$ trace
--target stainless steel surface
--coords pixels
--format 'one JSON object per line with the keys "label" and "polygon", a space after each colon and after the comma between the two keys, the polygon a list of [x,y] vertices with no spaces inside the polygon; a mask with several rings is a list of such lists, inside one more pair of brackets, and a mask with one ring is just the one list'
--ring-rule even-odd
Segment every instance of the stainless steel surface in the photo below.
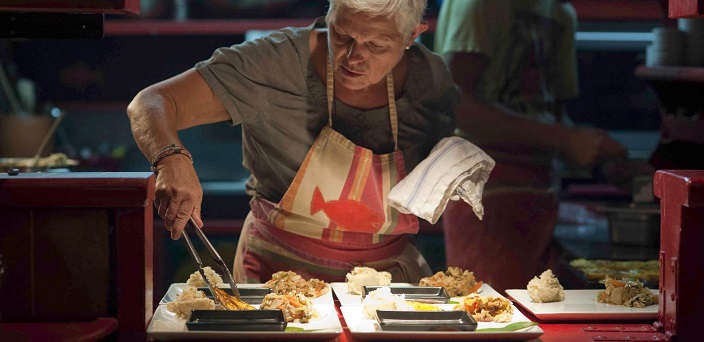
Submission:
{"label": "stainless steel surface", "polygon": [[620,245],[625,245],[649,247],[659,246],[660,228],[660,210],[658,204],[651,204],[632,203],[622,206],[607,206],[599,208],[606,213],[608,220],[608,226],[609,236],[612,243]]}

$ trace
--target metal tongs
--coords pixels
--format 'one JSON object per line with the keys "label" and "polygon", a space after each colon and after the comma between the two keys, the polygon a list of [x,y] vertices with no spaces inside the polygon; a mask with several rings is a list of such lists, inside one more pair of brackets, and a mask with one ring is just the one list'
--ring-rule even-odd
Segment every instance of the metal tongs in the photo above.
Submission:
{"label": "metal tongs", "polygon": [[[239,301],[241,301],[239,291],[229,270],[222,258],[196,223],[192,217],[189,220],[189,221],[193,229],[198,237],[203,243],[211,256],[220,268],[222,273],[226,280],[230,284],[234,297]],[[208,287],[213,297],[224,305],[223,301],[217,290],[223,291],[219,289],[215,289],[214,285],[209,282],[203,269],[203,264],[191,241],[187,232],[188,226],[187,224],[182,233],[185,242],[192,257],[197,264],[198,270]]]}

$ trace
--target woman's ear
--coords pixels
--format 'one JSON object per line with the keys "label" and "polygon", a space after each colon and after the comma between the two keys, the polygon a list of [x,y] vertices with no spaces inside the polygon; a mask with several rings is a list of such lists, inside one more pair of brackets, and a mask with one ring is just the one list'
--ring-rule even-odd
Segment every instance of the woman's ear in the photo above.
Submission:
{"label": "woman's ear", "polygon": [[407,44],[406,48],[410,47],[417,38],[417,37],[428,29],[429,25],[427,21],[421,21],[414,29],[410,40]]}

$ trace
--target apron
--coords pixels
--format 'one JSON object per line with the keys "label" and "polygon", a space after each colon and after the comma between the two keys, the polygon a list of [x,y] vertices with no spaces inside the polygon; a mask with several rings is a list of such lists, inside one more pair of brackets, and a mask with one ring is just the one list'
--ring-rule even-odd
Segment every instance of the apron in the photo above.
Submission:
{"label": "apron", "polygon": [[233,268],[237,282],[259,282],[269,280],[273,272],[292,270],[307,279],[315,278],[327,281],[344,281],[346,274],[355,266],[364,265],[391,272],[394,280],[416,282],[422,277],[430,274],[430,269],[422,256],[410,242],[409,235],[418,232],[418,219],[413,215],[403,214],[388,205],[388,193],[405,175],[404,156],[398,148],[398,126],[392,73],[386,75],[391,128],[395,147],[394,153],[377,155],[368,149],[358,146],[332,128],[332,115],[334,99],[334,78],[330,60],[328,60],[326,78],[328,122],[314,142],[288,190],[277,205],[259,197],[254,197],[249,205],[252,209],[243,227]]}

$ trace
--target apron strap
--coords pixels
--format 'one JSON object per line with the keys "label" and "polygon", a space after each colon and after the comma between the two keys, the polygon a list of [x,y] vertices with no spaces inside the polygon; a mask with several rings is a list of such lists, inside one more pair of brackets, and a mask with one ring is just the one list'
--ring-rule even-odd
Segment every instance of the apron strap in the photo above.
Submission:
{"label": "apron strap", "polygon": [[[328,126],[332,128],[332,116],[334,96],[334,80],[332,67],[331,62],[332,54],[330,49],[329,49],[327,62],[326,67],[326,88],[328,111]],[[328,39],[328,46],[330,46],[330,43]]]}
{"label": "apron strap", "polygon": [[[394,84],[392,72],[386,74],[387,95],[389,106],[391,131],[394,143],[394,149],[398,151],[398,118],[396,105]],[[332,128],[332,117],[334,98],[334,78],[332,64],[332,50],[328,35],[328,55],[326,67],[326,88],[328,111],[328,126]]]}
{"label": "apron strap", "polygon": [[398,150],[398,126],[397,111],[395,99],[395,93],[393,77],[392,72],[389,72],[386,77],[387,89],[387,94],[389,106],[390,117],[390,121],[395,150]]}

